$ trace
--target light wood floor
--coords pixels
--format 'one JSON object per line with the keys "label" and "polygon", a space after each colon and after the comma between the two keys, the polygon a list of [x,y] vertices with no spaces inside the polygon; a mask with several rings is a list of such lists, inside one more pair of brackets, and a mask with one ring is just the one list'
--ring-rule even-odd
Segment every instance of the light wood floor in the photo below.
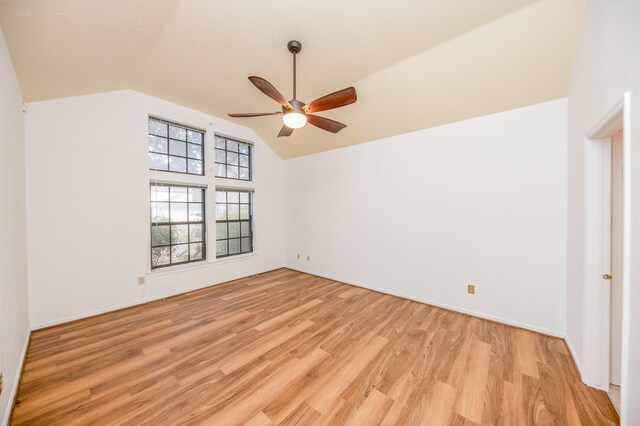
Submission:
{"label": "light wood floor", "polygon": [[283,269],[175,297],[33,333],[12,424],[80,425],[93,424],[169,425],[186,424],[226,425],[317,424],[389,425],[410,424],[445,425],[618,424],[618,416],[605,393],[583,386],[563,341],[553,338],[289,270]]}

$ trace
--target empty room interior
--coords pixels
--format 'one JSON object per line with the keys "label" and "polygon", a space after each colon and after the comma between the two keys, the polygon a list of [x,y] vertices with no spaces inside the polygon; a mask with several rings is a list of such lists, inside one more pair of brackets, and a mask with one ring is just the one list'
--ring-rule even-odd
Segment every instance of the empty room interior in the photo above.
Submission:
{"label": "empty room interior", "polygon": [[0,0],[0,425],[640,425],[640,336],[640,1],[636,0],[226,0]]}

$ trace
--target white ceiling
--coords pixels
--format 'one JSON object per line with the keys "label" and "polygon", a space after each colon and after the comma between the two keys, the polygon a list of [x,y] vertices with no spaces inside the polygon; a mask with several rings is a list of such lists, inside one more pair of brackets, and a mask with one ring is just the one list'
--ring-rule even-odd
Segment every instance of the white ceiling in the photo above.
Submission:
{"label": "white ceiling", "polygon": [[279,110],[276,103],[262,94],[246,78],[255,74],[272,82],[287,98],[291,98],[291,56],[285,47],[288,40],[299,39],[304,47],[298,58],[298,97],[305,102],[353,84],[360,96],[356,104],[321,114],[349,125],[336,136],[309,125],[295,132],[291,138],[275,138],[282,124],[279,116],[236,120],[254,129],[283,159],[363,142],[566,96],[584,0],[233,0],[0,0],[0,22],[7,40],[27,102],[120,89],[133,89],[221,117],[230,112],[263,112]]}

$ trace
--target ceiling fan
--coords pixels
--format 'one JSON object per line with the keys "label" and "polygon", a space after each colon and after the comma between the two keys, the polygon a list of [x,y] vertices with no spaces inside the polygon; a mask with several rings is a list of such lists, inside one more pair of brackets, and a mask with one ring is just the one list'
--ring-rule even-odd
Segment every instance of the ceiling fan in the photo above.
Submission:
{"label": "ceiling fan", "polygon": [[231,117],[253,117],[273,115],[282,115],[284,124],[277,137],[292,135],[294,129],[303,127],[307,122],[321,129],[334,133],[338,132],[347,126],[339,122],[323,117],[310,114],[317,112],[324,111],[348,105],[356,102],[357,96],[355,88],[349,87],[319,98],[307,104],[296,99],[296,55],[302,50],[302,45],[299,41],[293,40],[287,44],[288,49],[293,55],[293,99],[288,101],[273,85],[261,77],[253,76],[247,77],[261,91],[281,105],[282,111],[267,113],[249,113],[227,114]]}

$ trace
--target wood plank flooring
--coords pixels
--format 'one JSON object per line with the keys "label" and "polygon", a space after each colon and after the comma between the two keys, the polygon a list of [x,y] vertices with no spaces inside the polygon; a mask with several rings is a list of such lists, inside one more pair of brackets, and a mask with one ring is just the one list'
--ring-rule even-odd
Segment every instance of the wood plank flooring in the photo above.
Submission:
{"label": "wood plank flooring", "polygon": [[39,331],[33,332],[12,421],[16,425],[84,425],[88,424],[161,425],[194,424],[221,425],[337,425],[486,425],[573,424],[596,425],[618,424],[618,417],[606,394],[583,385],[562,340],[522,330],[290,270],[282,269],[132,308]]}

